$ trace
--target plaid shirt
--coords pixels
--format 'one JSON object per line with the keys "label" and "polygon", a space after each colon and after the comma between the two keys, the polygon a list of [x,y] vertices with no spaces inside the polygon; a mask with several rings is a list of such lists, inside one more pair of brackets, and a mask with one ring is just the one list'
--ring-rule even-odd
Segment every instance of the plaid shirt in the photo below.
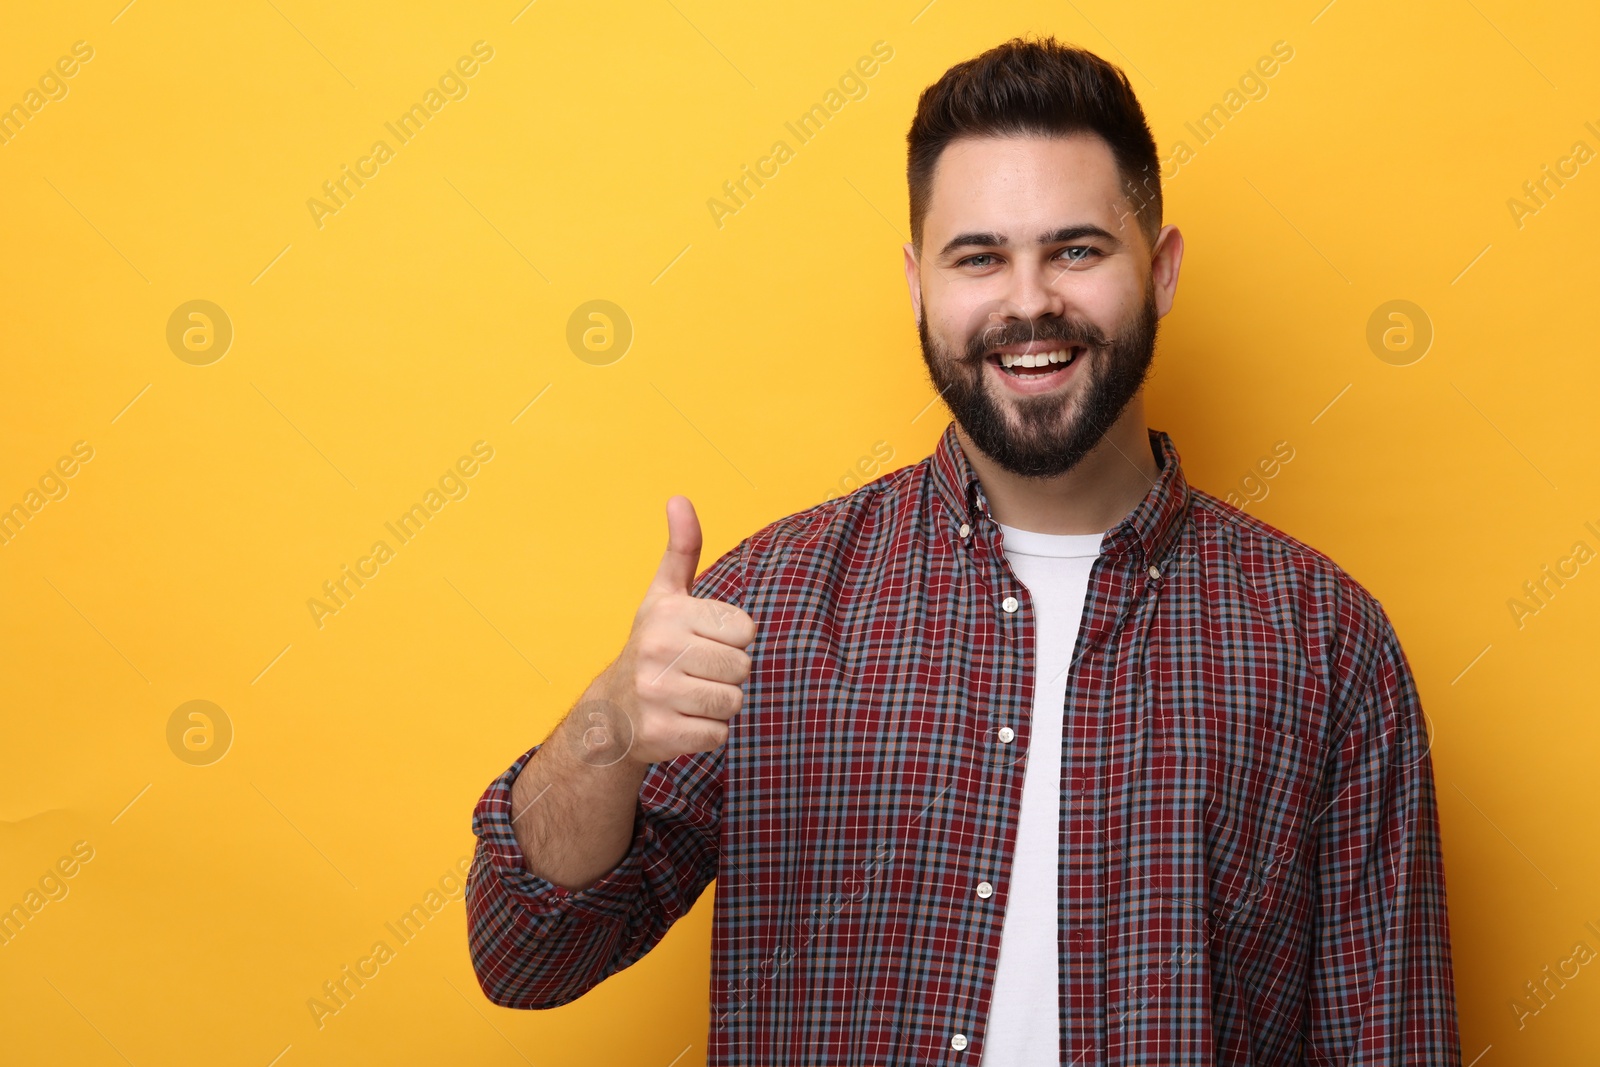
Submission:
{"label": "plaid shirt", "polygon": [[[649,951],[715,877],[709,1065],[977,1065],[984,1049],[1030,732],[1036,627],[1028,592],[1007,564],[1001,533],[951,424],[929,458],[758,530],[701,573],[691,593],[739,604],[758,624],[743,706],[721,748],[652,764],[641,788],[630,851],[594,886],[571,892],[527,872],[509,821],[511,783],[536,746],[489,785],[472,815],[479,848],[468,890],[470,949],[482,989],[497,1005],[541,1009],[566,1004]],[[1094,562],[1065,697],[1061,744],[1059,924],[1059,993],[1062,1065],[1459,1065],[1460,1059],[1443,875],[1427,731],[1409,666],[1380,602],[1326,556],[1186,483],[1172,439],[1150,430],[1160,475],[1141,503],[1106,533]]]}

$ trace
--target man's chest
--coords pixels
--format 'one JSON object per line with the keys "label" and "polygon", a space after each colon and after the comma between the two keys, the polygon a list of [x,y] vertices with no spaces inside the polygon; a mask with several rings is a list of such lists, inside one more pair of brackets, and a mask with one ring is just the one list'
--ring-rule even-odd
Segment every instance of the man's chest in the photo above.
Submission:
{"label": "man's chest", "polygon": [[[1041,625],[1036,599],[1011,568],[994,559],[981,568],[937,561],[833,588],[770,589],[782,621],[760,637],[745,705],[730,734],[724,818],[783,845],[784,856],[747,855],[757,869],[812,869],[825,880],[870,845],[887,843],[925,868],[955,862],[999,868],[1009,861],[1029,753],[1043,745],[1059,748],[1064,893],[1088,912],[1119,911],[1151,921],[1198,916],[1216,926],[1273,922],[1281,900],[1307,890],[1293,862],[1310,848],[1324,762],[1325,688],[1297,640],[1181,553],[1162,573],[1135,569],[1125,561],[1097,560],[1072,627]],[[1035,703],[1045,666],[1064,673],[1060,731],[1035,729]],[[1050,635],[1070,648],[1039,647]]]}

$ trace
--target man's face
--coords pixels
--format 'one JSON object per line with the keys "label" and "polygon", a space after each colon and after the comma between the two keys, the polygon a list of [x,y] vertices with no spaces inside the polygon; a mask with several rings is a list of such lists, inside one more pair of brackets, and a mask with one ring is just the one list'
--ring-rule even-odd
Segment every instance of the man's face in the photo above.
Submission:
{"label": "man's face", "polygon": [[[907,245],[907,271],[924,359],[935,387],[972,443],[1002,467],[1018,475],[1048,477],[1071,470],[1104,436],[1142,386],[1153,356],[1159,318],[1171,307],[1171,292],[1152,281],[1152,252],[1138,224],[1136,205],[1124,194],[1110,148],[1098,136],[963,138],[945,148],[935,172],[920,258]],[[1032,354],[1039,366],[1004,368],[1002,355]],[[1067,352],[1067,362],[1044,363],[1048,352]]]}

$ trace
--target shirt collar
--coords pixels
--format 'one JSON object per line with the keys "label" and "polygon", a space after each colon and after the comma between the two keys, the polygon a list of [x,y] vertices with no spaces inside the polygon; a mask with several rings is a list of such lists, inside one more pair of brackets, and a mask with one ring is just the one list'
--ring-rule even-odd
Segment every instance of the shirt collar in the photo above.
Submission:
{"label": "shirt collar", "polygon": [[[1147,429],[1151,450],[1160,468],[1155,481],[1144,499],[1105,534],[1101,545],[1102,554],[1115,557],[1133,552],[1152,565],[1163,559],[1176,539],[1192,494],[1182,471],[1180,456],[1169,435],[1163,431]],[[948,513],[943,520],[955,526],[965,523],[977,528],[981,520],[992,521],[983,487],[956,435],[956,423],[951,420],[931,455],[931,474],[936,492]]]}

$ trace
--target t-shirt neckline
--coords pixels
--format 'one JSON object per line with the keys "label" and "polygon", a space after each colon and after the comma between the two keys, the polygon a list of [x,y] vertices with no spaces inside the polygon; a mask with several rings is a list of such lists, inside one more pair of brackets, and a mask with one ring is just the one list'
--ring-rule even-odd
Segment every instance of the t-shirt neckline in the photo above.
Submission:
{"label": "t-shirt neckline", "polygon": [[1020,529],[996,522],[1003,534],[1005,551],[1027,555],[1057,557],[1093,557],[1099,555],[1104,533],[1078,534],[1053,534]]}

